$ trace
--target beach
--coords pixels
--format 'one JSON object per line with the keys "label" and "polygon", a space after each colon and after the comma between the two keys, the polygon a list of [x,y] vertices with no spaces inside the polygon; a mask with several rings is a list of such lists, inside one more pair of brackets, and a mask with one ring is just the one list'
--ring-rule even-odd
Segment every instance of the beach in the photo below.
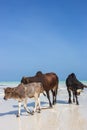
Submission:
{"label": "beach", "polygon": [[[14,84],[8,83],[10,84],[3,83],[0,88],[0,130],[87,130],[87,89],[85,88],[84,90],[78,98],[79,102],[79,105],[74,104],[76,103],[70,104],[68,104],[68,95],[66,87],[64,82],[60,82],[59,84],[59,88],[57,98],[57,102],[55,106],[52,107],[54,108],[49,108],[49,104],[47,98],[42,94],[40,95],[41,107],[42,108],[40,113],[35,112],[34,115],[27,114],[23,107],[22,105],[21,110],[21,115],[20,117],[16,117],[16,115],[18,111],[18,103],[16,100],[12,99],[10,99],[6,101],[3,99],[4,93],[3,88],[4,88],[10,85],[10,86],[14,87],[18,83]],[[28,102],[28,106],[30,110],[33,110],[34,104],[34,99],[29,99]],[[87,82],[83,82],[83,83],[87,85]],[[52,100],[52,96],[51,96],[51,100]],[[51,95],[51,92],[50,94]]]}

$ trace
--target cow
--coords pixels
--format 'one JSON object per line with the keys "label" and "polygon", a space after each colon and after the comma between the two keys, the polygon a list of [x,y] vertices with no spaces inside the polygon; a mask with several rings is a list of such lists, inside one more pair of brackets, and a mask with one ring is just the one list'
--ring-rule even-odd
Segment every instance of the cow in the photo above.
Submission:
{"label": "cow", "polygon": [[[37,82],[41,82],[43,85],[43,87],[46,93],[47,97],[49,101],[49,105],[51,108],[53,103],[53,106],[56,102],[58,87],[59,79],[57,75],[56,74],[52,72],[43,74],[41,71],[38,71],[35,76],[29,77],[24,77],[21,79],[21,83],[28,84],[26,83]],[[51,104],[49,92],[51,90],[53,97],[53,101]]]}
{"label": "cow", "polygon": [[78,99],[78,95],[80,95],[80,94],[84,88],[87,88],[87,86],[82,83],[77,79],[75,74],[73,73],[72,73],[69,75],[68,76],[66,79],[66,84],[69,97],[68,103],[72,103],[71,98],[71,90],[73,94],[73,102],[75,102],[75,97],[76,99],[76,104],[79,105]]}
{"label": "cow", "polygon": [[[21,111],[20,112],[21,103],[24,102],[24,108],[27,112],[28,113],[32,114],[36,111],[38,110],[39,113],[41,109],[40,106],[40,100],[39,97],[41,92],[42,94],[44,90],[43,87],[42,83],[38,82],[39,83],[34,82],[33,83],[25,84],[21,83],[16,87],[12,88],[10,87],[4,88],[4,95],[5,93],[4,98],[5,100],[10,99],[12,98],[17,100],[18,102],[18,112],[17,117],[21,116],[20,115],[20,113]],[[32,98],[33,96],[35,99],[35,107],[33,111],[31,112],[27,107],[27,100],[28,98]]]}

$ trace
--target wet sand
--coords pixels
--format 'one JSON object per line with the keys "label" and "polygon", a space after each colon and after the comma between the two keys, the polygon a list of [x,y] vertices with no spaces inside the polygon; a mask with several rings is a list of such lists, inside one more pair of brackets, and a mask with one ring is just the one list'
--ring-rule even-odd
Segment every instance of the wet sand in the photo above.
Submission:
{"label": "wet sand", "polygon": [[[2,97],[0,97],[0,130],[87,130],[87,90],[85,89],[83,93],[79,96],[79,104],[81,104],[77,106],[76,104],[70,104],[70,105],[67,103],[68,99],[68,94],[66,88],[64,84],[60,84],[59,89],[59,90],[57,98],[57,103],[53,108],[49,109],[48,99],[41,94],[40,98],[41,100],[41,106],[42,108],[41,113],[35,113],[34,115],[30,115],[27,113],[25,111],[22,106],[21,111],[22,113],[20,117],[18,119],[16,116],[18,109],[18,105],[17,101],[16,101],[12,99],[8,100],[9,101],[4,101]],[[28,103],[28,107],[32,110],[34,106],[34,99],[29,99]]]}

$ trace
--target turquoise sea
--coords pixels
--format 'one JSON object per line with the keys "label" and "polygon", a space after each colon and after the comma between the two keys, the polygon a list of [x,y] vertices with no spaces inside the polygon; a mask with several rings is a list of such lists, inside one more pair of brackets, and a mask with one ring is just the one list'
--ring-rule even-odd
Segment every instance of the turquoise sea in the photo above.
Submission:
{"label": "turquoise sea", "polygon": [[[5,82],[0,82],[0,98],[2,96],[4,91],[3,92],[3,88],[10,87],[16,87],[19,83],[20,85],[20,81],[3,81]],[[59,84],[59,89],[60,87],[61,85],[61,89],[66,89],[65,81],[60,81]],[[87,85],[87,81],[80,81],[83,83],[86,85]]]}

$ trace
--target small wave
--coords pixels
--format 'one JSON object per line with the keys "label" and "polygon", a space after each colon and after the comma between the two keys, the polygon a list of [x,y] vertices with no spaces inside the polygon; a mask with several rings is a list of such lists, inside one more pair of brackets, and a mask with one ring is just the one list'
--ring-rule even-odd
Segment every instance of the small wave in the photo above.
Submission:
{"label": "small wave", "polygon": [[4,87],[0,88],[0,96],[1,98],[4,94],[4,92],[3,88]]}
{"label": "small wave", "polygon": [[0,98],[3,98],[4,94],[5,93],[0,93]]}
{"label": "small wave", "polygon": [[0,93],[0,97],[3,97],[4,95],[4,93]]}
{"label": "small wave", "polygon": [[0,84],[0,86],[5,86],[7,85]]}

